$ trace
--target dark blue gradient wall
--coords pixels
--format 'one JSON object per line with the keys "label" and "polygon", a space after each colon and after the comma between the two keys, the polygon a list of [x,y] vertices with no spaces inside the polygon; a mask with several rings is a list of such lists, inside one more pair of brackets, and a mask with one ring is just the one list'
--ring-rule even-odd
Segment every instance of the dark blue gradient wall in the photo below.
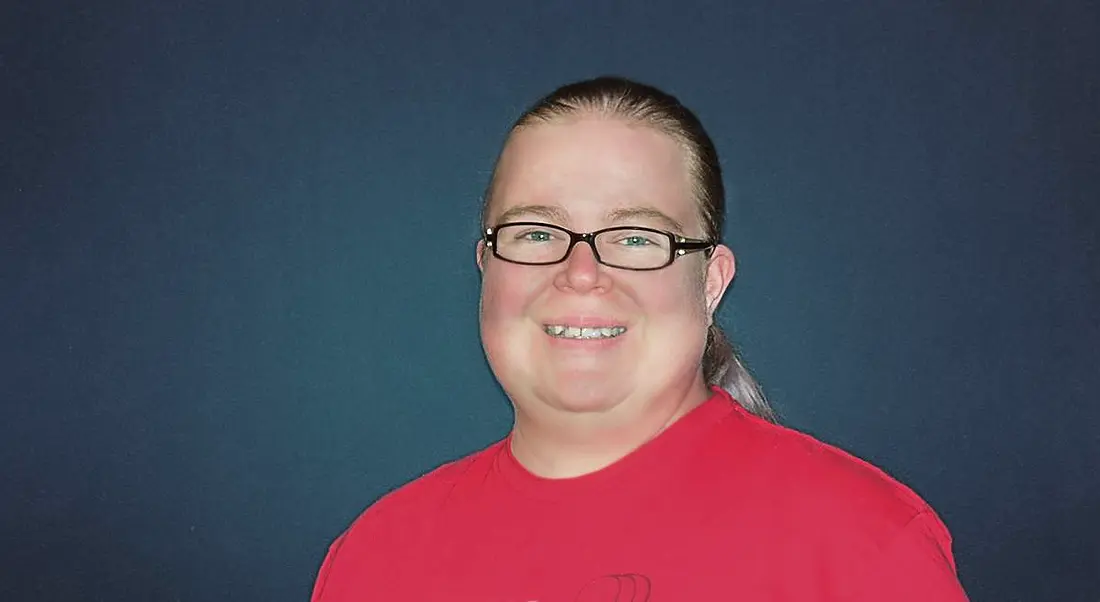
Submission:
{"label": "dark blue gradient wall", "polygon": [[975,600],[1100,600],[1100,440],[1097,429],[1100,185],[1099,11],[1083,3],[974,3],[668,2],[577,4],[312,3],[277,0],[265,3],[7,3],[0,14],[0,556],[0,598],[7,600],[304,600],[328,542],[373,498],[418,474],[505,434],[510,410],[484,363],[477,336],[474,254],[479,196],[506,128],[528,102],[566,81],[608,72],[664,86],[697,110],[719,145],[732,194],[727,239],[739,257],[739,276],[721,315],[788,423],[857,453],[910,484],[939,510],[955,535],[961,577]]}

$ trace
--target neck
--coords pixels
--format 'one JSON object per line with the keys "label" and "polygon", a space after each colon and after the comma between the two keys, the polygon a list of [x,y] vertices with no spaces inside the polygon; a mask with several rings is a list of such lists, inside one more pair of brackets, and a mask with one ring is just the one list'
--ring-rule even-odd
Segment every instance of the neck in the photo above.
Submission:
{"label": "neck", "polygon": [[511,440],[512,452],[521,465],[534,474],[544,478],[572,478],[595,472],[616,462],[654,438],[682,417],[703,403],[712,394],[700,375],[690,385],[669,388],[653,394],[628,398],[602,412],[581,414],[563,411],[523,411],[520,404],[516,404],[516,417]]}

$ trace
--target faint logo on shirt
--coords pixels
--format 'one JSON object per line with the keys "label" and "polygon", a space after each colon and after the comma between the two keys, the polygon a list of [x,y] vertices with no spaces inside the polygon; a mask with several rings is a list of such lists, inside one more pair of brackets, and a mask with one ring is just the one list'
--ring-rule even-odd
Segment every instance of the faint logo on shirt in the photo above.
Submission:
{"label": "faint logo on shirt", "polygon": [[574,599],[574,602],[650,602],[651,583],[649,578],[643,575],[631,573],[627,574],[606,575],[597,578],[585,585]]}

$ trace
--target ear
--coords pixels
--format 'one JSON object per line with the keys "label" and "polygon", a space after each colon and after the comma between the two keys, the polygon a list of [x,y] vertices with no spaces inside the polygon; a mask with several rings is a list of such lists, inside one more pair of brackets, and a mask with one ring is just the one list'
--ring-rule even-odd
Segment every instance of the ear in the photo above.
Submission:
{"label": "ear", "polygon": [[727,246],[719,244],[715,247],[711,254],[706,267],[705,284],[705,296],[708,315],[712,317],[725,293],[732,281],[736,271],[736,260],[731,250]]}
{"label": "ear", "polygon": [[479,239],[476,246],[476,263],[478,267],[479,271],[483,271],[484,267],[483,263],[486,249],[484,239]]}

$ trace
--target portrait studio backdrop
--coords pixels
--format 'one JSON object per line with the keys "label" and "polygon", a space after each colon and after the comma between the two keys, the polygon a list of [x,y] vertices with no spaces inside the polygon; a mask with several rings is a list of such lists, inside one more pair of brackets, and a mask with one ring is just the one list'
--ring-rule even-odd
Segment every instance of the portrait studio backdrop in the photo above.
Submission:
{"label": "portrait studio backdrop", "polygon": [[1097,600],[1100,528],[1098,319],[1098,11],[1082,2],[906,3],[779,2],[433,3],[275,1],[267,2],[6,3],[0,14],[0,464],[0,598],[7,600],[305,600],[328,543],[371,501],[404,481],[506,434],[511,410],[484,362],[477,331],[478,276],[474,261],[480,195],[507,127],[527,104],[563,82],[612,72],[656,84],[679,96],[701,116],[719,146],[731,194],[726,239],[739,258],[739,275],[719,314],[787,423],[863,456],[910,485],[938,509],[955,536],[960,575],[974,600]]}

